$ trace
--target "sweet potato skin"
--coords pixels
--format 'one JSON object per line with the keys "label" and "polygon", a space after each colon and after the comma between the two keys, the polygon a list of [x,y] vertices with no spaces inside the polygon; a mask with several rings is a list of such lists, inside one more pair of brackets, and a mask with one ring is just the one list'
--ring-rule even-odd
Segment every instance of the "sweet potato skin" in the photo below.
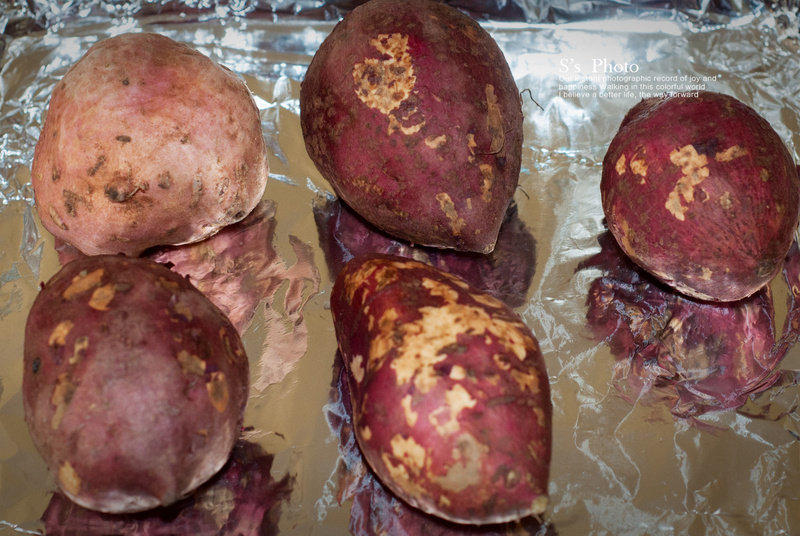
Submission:
{"label": "sweet potato skin", "polygon": [[519,178],[522,137],[521,98],[501,49],[479,24],[456,9],[434,0],[372,0],[354,9],[332,31],[314,55],[301,86],[301,124],[308,154],[338,196],[360,215],[385,232],[420,245],[490,253]]}
{"label": "sweet potato skin", "polygon": [[537,340],[517,315],[502,302],[469,286],[461,279],[414,260],[389,255],[371,254],[354,258],[341,271],[332,289],[331,306],[339,349],[348,371],[355,433],[364,457],[383,483],[409,504],[446,520],[469,524],[499,523],[543,512],[546,508],[551,442],[551,407],[548,378]]}
{"label": "sweet potato skin", "polygon": [[257,106],[244,82],[238,76],[188,46],[161,35],[149,33],[122,34],[94,44],[55,86],[33,158],[31,177],[40,220],[51,233],[89,255],[121,253],[134,256],[151,246],[190,243],[206,238],[224,226],[241,220],[256,206],[264,192],[268,174],[267,152]]}
{"label": "sweet potato skin", "polygon": [[601,186],[602,202],[609,229],[627,255],[652,274],[679,291],[696,298],[714,301],[736,301],[752,294],[778,274],[798,223],[800,180],[791,157],[779,136],[766,121],[753,110],[733,97],[719,93],[701,92],[698,97],[677,97],[645,99],[631,109],[625,117],[604,158]]}
{"label": "sweet potato skin", "polygon": [[121,256],[87,256],[68,263],[46,283],[33,303],[25,328],[23,398],[25,417],[33,442],[55,476],[58,486],[71,500],[86,508],[110,513],[133,512],[173,503],[198,487],[221,468],[238,438],[249,388],[249,369],[246,353],[237,332],[225,315],[182,277],[151,261]]}

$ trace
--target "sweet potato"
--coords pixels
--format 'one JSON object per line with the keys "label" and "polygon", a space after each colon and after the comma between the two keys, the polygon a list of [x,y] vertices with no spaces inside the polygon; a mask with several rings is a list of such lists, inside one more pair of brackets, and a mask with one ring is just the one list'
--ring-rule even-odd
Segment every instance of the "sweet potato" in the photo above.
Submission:
{"label": "sweet potato", "polygon": [[521,98],[508,65],[497,43],[477,22],[456,9],[434,0],[372,0],[352,10],[329,34],[312,59],[301,86],[300,102],[302,130],[308,154],[338,196],[368,221],[388,233],[416,244],[486,253],[491,251],[519,179],[522,136]]}
{"label": "sweet potato", "polygon": [[238,436],[249,389],[249,363],[237,331],[224,314],[184,278],[157,263],[145,259],[103,255],[82,257],[62,267],[44,286],[33,303],[25,326],[24,367],[22,386],[25,418],[35,446],[46,462],[62,491],[73,501],[86,508],[111,513],[139,511],[175,502],[197,488],[224,465]]}
{"label": "sweet potato", "polygon": [[420,260],[460,277],[478,289],[490,294],[512,307],[519,307],[526,302],[527,292],[536,268],[536,241],[519,216],[516,205],[512,203],[499,232],[495,248],[491,253],[485,254],[419,246],[392,237],[382,232],[361,217],[339,199],[326,199],[315,204],[313,210],[319,236],[319,242],[325,257],[330,276],[334,279],[346,262],[358,255],[369,253],[380,253],[396,255]]}
{"label": "sweet potato", "polygon": [[242,78],[191,48],[156,33],[121,34],[95,43],[55,86],[32,161],[32,181],[37,209],[43,225],[53,234],[89,255],[122,253],[135,256],[151,246],[188,243],[206,238],[224,226],[243,219],[262,198],[268,174],[267,151],[255,102]]}
{"label": "sweet potato", "polygon": [[627,113],[604,158],[601,186],[602,203],[609,228],[625,253],[653,275],[679,291],[696,298],[715,301],[735,301],[753,294],[776,275],[791,244],[798,222],[800,182],[793,160],[779,136],[766,121],[752,109],[732,96],[702,91],[697,97],[652,98],[643,100]]}
{"label": "sweet potato", "polygon": [[551,407],[548,378],[536,338],[515,312],[498,300],[471,287],[461,279],[420,262],[396,256],[374,254],[357,257],[346,265],[335,281],[330,300],[338,346],[348,372],[355,433],[364,457],[384,484],[412,506],[450,521],[468,524],[499,523],[543,512],[546,508],[551,442]]}

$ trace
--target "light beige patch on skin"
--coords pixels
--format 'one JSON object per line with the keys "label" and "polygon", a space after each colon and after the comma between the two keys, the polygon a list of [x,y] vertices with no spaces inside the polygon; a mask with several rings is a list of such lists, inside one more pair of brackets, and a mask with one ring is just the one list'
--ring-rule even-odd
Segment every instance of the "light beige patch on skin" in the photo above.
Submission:
{"label": "light beige patch on skin", "polygon": [[76,385],[71,380],[67,372],[62,372],[58,377],[52,393],[50,402],[54,407],[54,412],[51,421],[51,426],[53,430],[57,430],[60,426],[69,404],[76,390]]}
{"label": "light beige patch on skin", "polygon": [[416,423],[419,416],[417,412],[413,410],[412,405],[412,395],[405,395],[401,400],[401,406],[403,409],[406,423],[409,427],[413,427]]}
{"label": "light beige patch on skin", "polygon": [[365,366],[363,356],[358,354],[353,357],[350,363],[349,370],[356,382],[360,384],[363,380],[365,375]]}
{"label": "light beige patch on skin", "polygon": [[225,375],[222,371],[215,371],[211,373],[209,381],[206,382],[206,386],[209,398],[213,406],[219,413],[223,413],[227,408],[230,399],[230,395],[227,381]]}
{"label": "light beige patch on skin", "polygon": [[48,339],[48,346],[54,347],[63,346],[66,342],[66,338],[74,326],[74,322],[70,320],[64,320],[57,325],[51,333]]}
{"label": "light beige patch on skin", "polygon": [[488,204],[491,200],[494,175],[494,171],[492,166],[488,164],[480,164],[479,168],[483,179],[482,183],[481,198]]}
{"label": "light beige patch on skin", "polygon": [[73,348],[73,355],[69,358],[68,362],[70,365],[74,365],[78,363],[82,358],[84,351],[88,349],[89,345],[89,336],[83,336],[76,339]]}
{"label": "light beige patch on skin", "polygon": [[377,38],[370,40],[370,44],[380,53],[389,59],[365,58],[363,62],[355,64],[352,73],[357,97],[367,106],[380,112],[389,118],[388,135],[398,130],[408,135],[418,132],[424,126],[424,121],[409,126],[401,124],[417,110],[409,110],[405,117],[398,118],[395,113],[410,96],[414,90],[416,79],[411,55],[408,49],[408,36],[398,33],[380,34]]}
{"label": "light beige patch on skin", "polygon": [[719,202],[723,209],[728,210],[733,207],[733,203],[730,192],[726,191],[719,197]]}
{"label": "light beige patch on skin", "polygon": [[648,166],[646,161],[643,156],[635,159],[631,160],[630,164],[630,168],[633,173],[641,177],[640,184],[645,184],[646,180]]}
{"label": "light beige patch on skin", "polygon": [[98,286],[102,283],[102,279],[104,274],[104,269],[99,268],[91,272],[84,271],[73,277],[69,286],[64,291],[62,295],[64,299],[69,300],[80,294]]}
{"label": "light beige patch on skin", "polygon": [[625,173],[626,167],[626,158],[624,154],[621,154],[617,161],[615,165],[615,169],[618,175],[621,175]]}
{"label": "light beige patch on skin", "polygon": [[82,482],[77,473],[69,461],[65,461],[59,466],[58,473],[58,479],[61,486],[67,493],[76,496],[80,493]]}
{"label": "light beige patch on skin", "polygon": [[724,150],[715,154],[715,160],[719,162],[728,162],[737,158],[745,156],[749,154],[748,150],[738,145],[734,145]]}
{"label": "light beige patch on skin", "polygon": [[461,428],[459,421],[459,415],[463,410],[475,407],[477,402],[461,384],[456,384],[445,392],[445,403],[440,406],[429,414],[429,421],[436,429],[441,436],[449,436],[458,432]]}
{"label": "light beige patch on skin", "polygon": [[443,134],[436,137],[429,137],[425,139],[425,144],[430,148],[435,150],[440,148],[444,146],[447,142],[447,136]]}
{"label": "light beige patch on skin", "polygon": [[470,434],[464,433],[459,436],[451,455],[454,461],[448,468],[444,475],[433,475],[432,480],[443,489],[458,493],[470,486],[480,484],[482,477],[483,460],[489,452],[489,447],[481,443]]}
{"label": "light beige patch on skin", "polygon": [[110,302],[114,299],[116,289],[114,284],[107,284],[95,289],[88,304],[91,308],[100,311],[108,311]]}
{"label": "light beige patch on skin", "polygon": [[445,192],[441,192],[436,194],[435,198],[439,203],[441,209],[444,213],[448,220],[450,225],[450,229],[454,236],[459,236],[466,223],[465,223],[464,219],[459,216],[454,203],[449,195]]}
{"label": "light beige patch on skin", "polygon": [[190,353],[185,350],[181,350],[177,356],[177,360],[184,374],[188,374],[203,375],[206,370],[206,362],[196,355]]}
{"label": "light beige patch on skin", "polygon": [[485,87],[485,95],[487,107],[487,128],[491,137],[491,143],[488,153],[495,154],[501,151],[504,146],[504,133],[502,115],[497,97],[495,94],[493,85],[487,84]]}
{"label": "light beige patch on skin", "polygon": [[697,153],[693,145],[689,144],[670,152],[670,161],[681,169],[682,174],[669,194],[664,206],[678,221],[684,221],[689,207],[684,205],[682,201],[692,203],[694,199],[694,188],[709,176],[708,161],[706,155]]}

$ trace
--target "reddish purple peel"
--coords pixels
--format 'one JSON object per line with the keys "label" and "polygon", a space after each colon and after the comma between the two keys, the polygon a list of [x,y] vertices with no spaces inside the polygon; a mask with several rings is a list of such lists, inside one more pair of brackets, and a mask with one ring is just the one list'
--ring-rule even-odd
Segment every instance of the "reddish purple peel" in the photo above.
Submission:
{"label": "reddish purple peel", "polygon": [[[606,341],[617,360],[615,368],[615,385],[625,399],[649,403],[669,403],[673,414],[679,417],[693,417],[708,412],[740,407],[752,395],[768,388],[779,378],[776,369],[789,347],[797,338],[797,319],[800,310],[794,302],[790,303],[789,315],[784,334],[776,341],[772,295],[767,287],[747,298],[733,303],[713,303],[690,299],[661,284],[625,256],[609,233],[600,236],[601,252],[582,264],[581,269],[598,268],[607,274],[592,282],[587,300],[587,321],[596,339]],[[786,266],[795,269],[799,264],[796,245],[789,254]],[[797,274],[786,273],[797,285]]]}
{"label": "reddish purple peel", "polygon": [[762,117],[734,97],[702,91],[698,97],[647,98],[632,108],[625,117],[605,156],[601,183],[602,203],[609,228],[624,252],[646,270],[678,291],[703,300],[735,301],[755,293],[776,275],[792,242],[798,219],[800,181],[791,156],[778,135]]}
{"label": "reddish purple peel", "polygon": [[89,256],[69,262],[44,285],[31,308],[26,325],[24,354],[23,397],[26,421],[34,443],[66,495],[83,507],[108,512],[134,512],[178,501],[212,476],[226,461],[240,429],[249,388],[249,369],[247,357],[236,329],[221,312],[184,278],[151,261],[115,256]]}
{"label": "reddish purple peel", "polygon": [[519,317],[502,302],[469,286],[465,281],[417,261],[386,255],[364,255],[349,262],[338,276],[332,292],[331,303],[337,339],[351,382],[354,429],[364,456],[384,484],[411,505],[450,521],[472,524],[498,523],[541,513],[546,509],[551,437],[551,408],[548,379],[537,341]]}
{"label": "reddish purple peel", "polygon": [[320,245],[324,253],[330,274],[334,279],[347,261],[362,254],[371,253],[391,254],[422,261],[462,278],[475,287],[496,297],[511,307],[517,307],[526,303],[527,292],[535,270],[536,258],[535,252],[536,241],[519,217],[516,206],[512,204],[500,229],[495,249],[488,255],[418,246],[393,238],[371,225],[338,199],[322,201],[313,207],[319,236]]}
{"label": "reddish purple peel", "polygon": [[307,151],[324,178],[329,181],[335,192],[364,218],[386,232],[416,244],[487,253],[493,249],[502,220],[519,181],[522,135],[521,99],[506,60],[491,36],[473,19],[446,4],[429,0],[373,0],[354,9],[338,24],[316,52],[301,86],[301,122]]}

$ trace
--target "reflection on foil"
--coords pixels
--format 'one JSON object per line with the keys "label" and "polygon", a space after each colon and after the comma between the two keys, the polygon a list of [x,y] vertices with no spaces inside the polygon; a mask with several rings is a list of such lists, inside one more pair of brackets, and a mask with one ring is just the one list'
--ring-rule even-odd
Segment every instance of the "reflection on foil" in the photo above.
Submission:
{"label": "reflection on foil", "polygon": [[515,204],[510,207],[500,231],[494,252],[486,255],[416,246],[390,237],[364,220],[339,199],[317,199],[314,208],[314,215],[319,235],[320,246],[324,253],[330,276],[333,280],[346,262],[358,255],[373,252],[397,255],[422,261],[462,278],[476,288],[491,294],[511,307],[517,307],[527,302],[527,292],[536,267],[535,240],[520,218]]}
{"label": "reflection on foil", "polygon": [[[305,353],[308,345],[303,308],[308,299],[319,291],[320,279],[310,247],[294,237],[289,238],[297,260],[291,267],[278,254],[274,246],[276,220],[275,202],[264,200],[244,220],[223,229],[215,235],[203,241],[187,245],[156,248],[143,254],[155,261],[167,265],[174,271],[184,276],[227,315],[241,335],[247,330],[260,304],[265,303],[265,327],[267,334],[260,358],[261,373],[253,381],[253,387],[259,391],[282,380]],[[57,247],[60,264],[64,264],[81,254],[77,249],[60,241]],[[273,301],[280,288],[286,288],[281,308]]]}
{"label": "reflection on foil", "polygon": [[337,467],[328,483],[332,494],[340,505],[352,500],[349,529],[354,536],[416,536],[420,535],[439,536],[473,535],[478,536],[553,536],[557,534],[554,526],[535,517],[528,517],[515,522],[485,525],[465,525],[453,523],[425,513],[409,505],[397,497],[380,482],[361,455],[353,429],[350,394],[347,383],[346,372],[341,356],[337,353],[334,363],[331,398],[325,408],[327,418],[332,431],[339,441],[339,459]]}
{"label": "reflection on foil", "polygon": [[788,349],[797,338],[800,309],[796,301],[800,285],[796,273],[799,256],[796,243],[787,258],[784,274],[793,289],[784,336],[776,340],[773,298],[769,286],[741,301],[730,303],[713,303],[694,300],[679,294],[652,278],[624,255],[609,232],[598,237],[601,251],[581,264],[579,269],[598,268],[606,274],[592,282],[587,299],[589,327],[598,341],[606,341],[617,360],[614,366],[614,384],[624,399],[648,403],[670,403],[673,415],[680,417],[694,417],[706,412],[741,407],[751,395],[767,390],[781,378],[776,369]]}
{"label": "reflection on foil", "polygon": [[220,472],[186,499],[173,505],[135,514],[106,514],[86,509],[71,502],[59,492],[55,493],[42,516],[46,534],[64,536],[96,536],[107,535],[130,536],[204,535],[235,536],[243,535],[264,536],[277,533],[280,509],[289,498],[294,484],[294,478],[287,474],[278,480],[270,476],[274,458],[257,444],[241,440],[235,445],[230,459]]}

